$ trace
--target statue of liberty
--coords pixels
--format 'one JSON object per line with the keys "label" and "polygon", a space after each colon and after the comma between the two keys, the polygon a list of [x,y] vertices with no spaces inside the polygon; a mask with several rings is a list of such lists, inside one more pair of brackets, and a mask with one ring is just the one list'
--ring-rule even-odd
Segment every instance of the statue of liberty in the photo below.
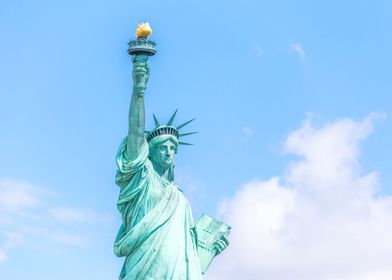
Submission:
{"label": "statue of liberty", "polygon": [[188,144],[178,139],[193,133],[180,133],[180,130],[192,120],[178,126],[173,125],[177,110],[165,125],[161,125],[154,114],[155,129],[149,131],[145,131],[145,112],[144,97],[150,72],[147,62],[149,56],[155,54],[155,43],[146,39],[151,34],[151,29],[148,24],[140,24],[137,30],[137,39],[131,41],[128,52],[132,55],[133,71],[133,91],[130,105],[128,134],[122,142],[118,151],[116,159],[118,168],[116,176],[116,184],[121,188],[117,205],[122,217],[122,224],[117,235],[114,245],[114,251],[117,256],[126,258],[118,279],[125,280],[143,279],[150,280],[164,280],[168,279],[179,280],[199,280],[213,258],[227,247],[228,243],[227,237],[230,230],[229,226],[206,215],[202,216],[199,221],[195,224],[193,219],[190,205],[180,188],[174,181],[174,157],[180,144]]}

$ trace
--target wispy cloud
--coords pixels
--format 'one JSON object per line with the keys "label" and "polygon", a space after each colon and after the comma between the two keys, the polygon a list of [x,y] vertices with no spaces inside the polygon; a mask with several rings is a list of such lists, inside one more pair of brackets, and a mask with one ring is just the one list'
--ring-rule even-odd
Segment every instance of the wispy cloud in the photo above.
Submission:
{"label": "wispy cloud", "polygon": [[314,125],[311,118],[306,119],[301,127],[290,134],[285,141],[284,148],[286,152],[299,156],[297,160],[288,164],[285,176],[275,177],[265,181],[252,181],[244,184],[236,194],[222,203],[220,210],[223,220],[232,225],[231,244],[223,254],[215,260],[215,264],[207,275],[207,279],[272,279],[279,280],[293,279],[310,280],[317,279],[364,280],[368,279],[387,280],[392,278],[392,270],[390,263],[392,256],[392,195],[379,195],[380,183],[377,172],[363,173],[359,164],[360,144],[372,131],[375,120],[384,117],[379,114],[371,114],[363,120],[342,119],[319,126]]}
{"label": "wispy cloud", "polygon": [[0,262],[7,260],[8,258],[7,252],[8,250],[18,246],[23,243],[23,235],[19,232],[3,232],[2,235],[3,238],[5,238],[5,241],[1,244],[0,249]]}
{"label": "wispy cloud", "polygon": [[36,187],[26,182],[9,179],[0,178],[0,225],[2,229],[0,233],[0,262],[4,261],[8,259],[8,251],[23,244],[24,235],[20,230],[15,232],[15,226],[23,220],[25,216],[24,214],[29,212],[40,204],[40,198],[41,188]]}
{"label": "wispy cloud", "polygon": [[7,260],[8,257],[3,249],[0,249],[0,263]]}
{"label": "wispy cloud", "polygon": [[88,221],[92,219],[90,218],[95,218],[95,213],[94,213],[90,210],[84,210],[71,208],[67,207],[62,207],[64,208],[56,208],[52,209],[49,211],[52,217],[59,221],[64,222],[79,223],[83,223]]}
{"label": "wispy cloud", "polygon": [[200,215],[206,200],[208,199],[206,190],[205,189],[205,185],[201,181],[196,179],[192,173],[187,170],[183,168],[176,168],[175,179],[176,182],[184,192],[192,205],[192,209],[194,214]]}
{"label": "wispy cloud", "polygon": [[25,182],[8,179],[0,179],[0,212],[19,212],[38,205],[39,201],[39,189],[30,184]]}
{"label": "wispy cloud", "polygon": [[64,232],[60,232],[59,231],[52,233],[50,236],[51,241],[62,244],[72,246],[84,246],[86,243],[86,239],[81,236],[76,234],[72,234]]}
{"label": "wispy cloud", "polygon": [[253,45],[253,53],[257,56],[262,56],[264,53],[265,52],[264,48],[263,48],[260,46],[259,45],[255,45],[254,47]]}
{"label": "wispy cloud", "polygon": [[306,56],[305,52],[301,44],[300,44],[296,42],[292,43],[289,46],[292,51],[298,55],[301,60],[305,60]]}
{"label": "wispy cloud", "polygon": [[[61,246],[81,246],[86,244],[96,232],[97,228],[103,229],[106,226],[111,224],[113,218],[107,214],[98,212],[93,209],[87,209],[67,206],[52,208],[49,205],[53,203],[48,197],[49,192],[44,188],[25,182],[11,179],[0,179],[0,262],[7,261],[9,250],[24,249],[34,240],[34,244],[43,248],[53,248]],[[83,223],[83,227],[78,226]]]}
{"label": "wispy cloud", "polygon": [[56,220],[60,222],[64,222],[74,224],[106,224],[112,222],[112,217],[104,213],[100,213],[92,209],[88,208],[64,207],[56,207],[58,208],[53,208],[49,210],[49,214]]}
{"label": "wispy cloud", "polygon": [[242,129],[246,136],[250,137],[253,136],[254,132],[252,128],[249,126],[244,126]]}

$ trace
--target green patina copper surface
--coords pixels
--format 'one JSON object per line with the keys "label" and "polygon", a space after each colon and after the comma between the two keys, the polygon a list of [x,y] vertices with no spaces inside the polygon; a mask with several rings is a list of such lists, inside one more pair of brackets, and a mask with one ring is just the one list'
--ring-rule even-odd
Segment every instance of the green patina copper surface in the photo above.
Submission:
{"label": "green patina copper surface", "polygon": [[179,137],[191,134],[177,132],[185,125],[173,126],[175,113],[166,125],[162,126],[154,116],[156,127],[151,132],[145,131],[145,116],[144,97],[150,72],[147,62],[149,56],[144,52],[138,53],[132,52],[133,72],[133,80],[134,84],[129,113],[129,123],[128,134],[122,142],[116,156],[118,169],[116,176],[116,184],[121,188],[117,206],[122,216],[122,224],[117,235],[114,246],[115,255],[126,258],[119,277],[123,280],[146,279],[172,279],[181,280],[190,279],[194,280],[201,279],[203,274],[214,257],[225,249],[228,244],[227,237],[230,227],[208,216],[204,216],[195,224],[193,219],[190,205],[180,188],[174,181],[174,157],[180,144]]}

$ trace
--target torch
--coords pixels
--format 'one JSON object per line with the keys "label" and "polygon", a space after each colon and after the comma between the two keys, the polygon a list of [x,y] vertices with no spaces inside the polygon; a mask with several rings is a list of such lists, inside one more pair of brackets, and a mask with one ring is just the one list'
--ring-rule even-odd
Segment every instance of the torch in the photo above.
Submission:
{"label": "torch", "polygon": [[140,24],[138,24],[136,31],[136,39],[131,40],[129,43],[128,53],[131,55],[141,55],[152,56],[156,54],[156,43],[150,40],[148,40],[148,36],[152,35],[152,30],[148,22]]}

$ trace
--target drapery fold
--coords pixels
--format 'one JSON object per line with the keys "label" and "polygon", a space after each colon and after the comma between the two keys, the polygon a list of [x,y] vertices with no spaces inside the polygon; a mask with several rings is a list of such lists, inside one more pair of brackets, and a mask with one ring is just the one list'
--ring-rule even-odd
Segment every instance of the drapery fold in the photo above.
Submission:
{"label": "drapery fold", "polygon": [[201,274],[196,243],[193,233],[193,219],[190,206],[183,194],[175,184],[160,177],[155,171],[152,164],[148,158],[148,145],[145,141],[140,152],[135,160],[130,161],[127,156],[127,137],[121,143],[116,157],[118,169],[116,176],[116,184],[120,186],[120,193],[117,206],[122,216],[122,224],[117,235],[114,245],[114,251],[117,256],[122,256],[126,257],[119,279],[123,280],[140,279],[179,279],[201,280]]}

